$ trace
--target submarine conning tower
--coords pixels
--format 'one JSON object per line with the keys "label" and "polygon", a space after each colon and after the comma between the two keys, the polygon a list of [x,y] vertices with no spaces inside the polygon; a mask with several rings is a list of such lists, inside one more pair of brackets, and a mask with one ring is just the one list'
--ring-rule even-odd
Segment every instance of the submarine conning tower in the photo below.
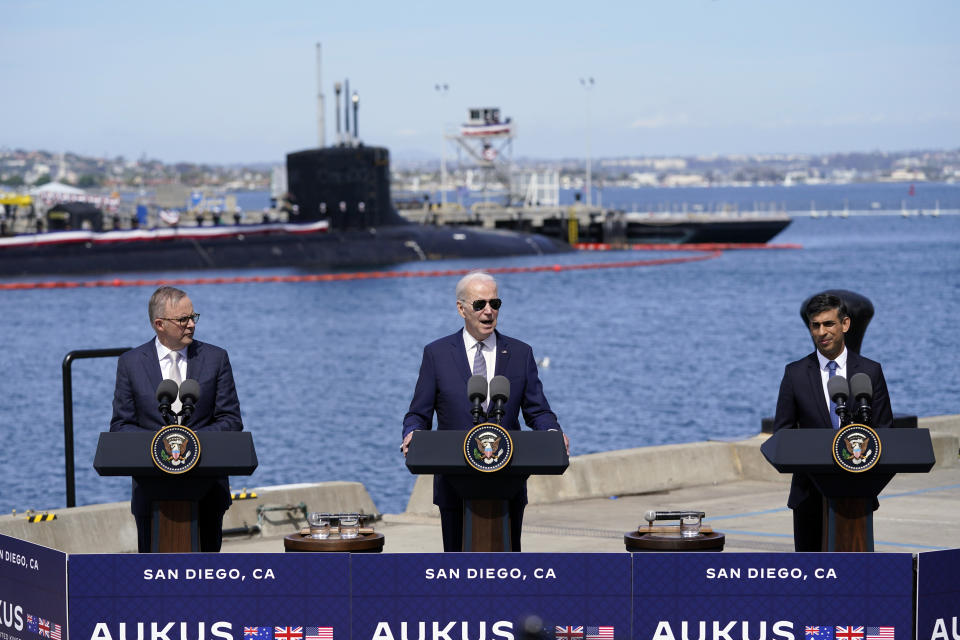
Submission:
{"label": "submarine conning tower", "polygon": [[290,204],[297,205],[298,212],[294,220],[301,222],[311,222],[328,219],[331,230],[358,229],[410,223],[394,211],[391,199],[389,150],[383,147],[357,146],[338,146],[304,150],[288,154],[286,162]]}

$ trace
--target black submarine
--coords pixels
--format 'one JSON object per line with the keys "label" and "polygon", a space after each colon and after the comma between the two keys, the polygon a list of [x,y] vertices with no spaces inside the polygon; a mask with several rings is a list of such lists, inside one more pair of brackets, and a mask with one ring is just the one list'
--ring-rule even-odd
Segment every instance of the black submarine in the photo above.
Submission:
{"label": "black submarine", "polygon": [[180,226],[155,229],[122,229],[101,231],[102,220],[94,220],[89,229],[26,234],[0,238],[0,276],[60,275],[254,268],[294,268],[306,270],[362,269],[429,260],[547,254],[571,251],[569,244],[542,235],[508,230],[434,226],[409,222],[396,212],[390,196],[390,151],[382,147],[347,144],[299,151],[287,154],[288,200],[292,213],[286,223],[249,224],[214,226]]}

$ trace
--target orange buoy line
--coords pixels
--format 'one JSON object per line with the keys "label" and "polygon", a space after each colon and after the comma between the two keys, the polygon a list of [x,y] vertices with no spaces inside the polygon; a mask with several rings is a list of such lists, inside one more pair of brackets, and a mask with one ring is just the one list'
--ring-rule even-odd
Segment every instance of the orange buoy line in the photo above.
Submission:
{"label": "orange buoy line", "polygon": [[[40,289],[58,289],[180,285],[270,283],[328,282],[376,279],[463,276],[474,269],[450,269],[446,270],[400,271],[379,271],[321,274],[257,276],[203,277],[155,279],[124,279],[116,278],[108,280],[25,282],[0,283],[0,291]],[[693,256],[598,263],[562,265],[558,264],[522,267],[498,267],[485,269],[491,274],[553,272],[640,267],[694,262],[708,260],[719,257],[724,252],[718,248]],[[688,246],[686,250],[696,250]]]}

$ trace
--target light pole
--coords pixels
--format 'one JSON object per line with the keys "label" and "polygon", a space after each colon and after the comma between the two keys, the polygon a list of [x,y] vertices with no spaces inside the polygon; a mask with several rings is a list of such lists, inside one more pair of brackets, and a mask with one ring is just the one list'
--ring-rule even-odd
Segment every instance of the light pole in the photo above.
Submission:
{"label": "light pole", "polygon": [[584,78],[580,78],[579,82],[586,92],[586,118],[587,140],[586,163],[586,184],[585,203],[588,210],[591,206],[592,176],[591,151],[591,137],[590,108],[590,94],[595,84],[594,78],[592,76]]}
{"label": "light pole", "polygon": [[[441,180],[440,191],[441,213],[445,211],[446,205],[447,175],[446,166],[446,142],[443,130],[443,121],[441,117]],[[450,86],[446,83],[436,83],[435,90],[441,97],[446,96]]]}
{"label": "light pole", "polygon": [[354,138],[356,142],[359,142],[358,131],[358,118],[359,96],[355,90],[352,95],[353,110],[354,126]]}

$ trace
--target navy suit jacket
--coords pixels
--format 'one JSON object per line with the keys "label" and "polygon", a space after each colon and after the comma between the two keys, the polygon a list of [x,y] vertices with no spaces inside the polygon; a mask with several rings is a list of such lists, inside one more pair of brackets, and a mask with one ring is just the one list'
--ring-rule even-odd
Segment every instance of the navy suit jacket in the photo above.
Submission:
{"label": "navy suit jacket", "polygon": [[[786,428],[833,428],[824,392],[817,354],[813,352],[804,358],[786,366],[780,387],[773,427],[774,431]],[[847,348],[847,379],[858,373],[865,373],[870,377],[873,387],[872,415],[874,428],[889,428],[893,426],[893,417],[886,384],[880,364],[861,356]],[[812,493],[819,493],[809,478],[803,474],[794,474],[788,499],[788,507],[794,508]]]}
{"label": "navy suit jacket", "polygon": [[[467,382],[473,372],[467,358],[462,329],[451,335],[428,344],[424,349],[421,366],[412,401],[403,421],[403,437],[415,430],[432,428],[434,412],[437,418],[437,428],[443,430],[467,430],[473,426],[470,403],[467,396]],[[561,429],[545,397],[531,346],[496,332],[497,346],[495,374],[507,377],[510,382],[510,397],[504,408],[502,426],[509,430],[520,430],[519,416],[522,412],[526,425],[535,430]],[[440,475],[434,478],[434,503],[443,508],[459,506],[460,502],[456,492]]]}
{"label": "navy suit jacket", "polygon": [[[195,431],[239,431],[243,428],[238,400],[228,355],[224,349],[195,340],[187,348],[187,378],[198,380],[200,395],[193,414],[186,425]],[[158,409],[155,390],[163,378],[154,339],[121,355],[118,361],[116,382],[110,431],[156,431],[166,425]],[[150,510],[150,502],[155,483],[143,479],[133,478],[132,512],[137,515],[146,515]],[[225,510],[231,502],[227,477],[193,481],[210,483],[210,491],[217,502]]]}

